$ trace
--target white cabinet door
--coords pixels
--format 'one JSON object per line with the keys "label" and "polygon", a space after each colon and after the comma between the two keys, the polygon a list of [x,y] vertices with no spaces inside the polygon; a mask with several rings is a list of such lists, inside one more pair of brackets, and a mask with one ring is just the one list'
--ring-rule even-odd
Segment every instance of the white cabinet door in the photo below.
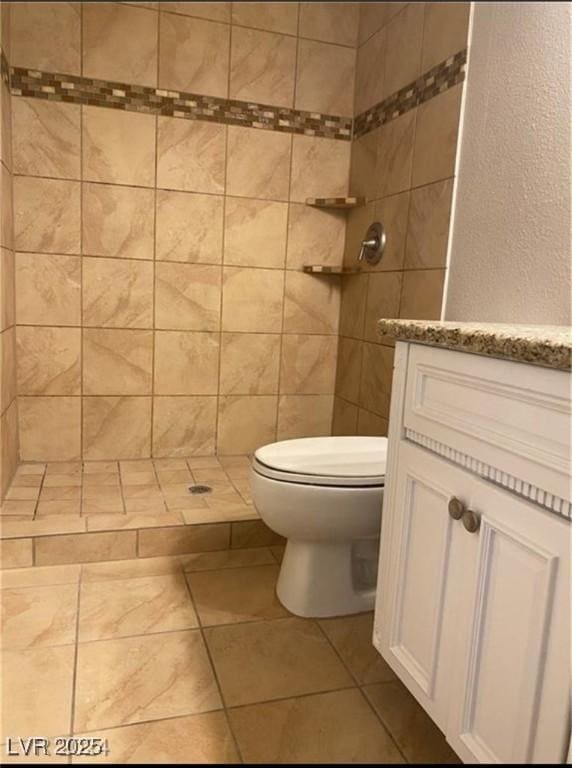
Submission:
{"label": "white cabinet door", "polygon": [[459,547],[456,542],[464,533],[460,524],[449,516],[448,504],[451,497],[456,496],[463,500],[463,494],[473,481],[470,475],[410,443],[402,441],[395,448],[399,453],[392,465],[395,469],[389,478],[384,500],[379,575],[375,618],[374,643],[385,659],[442,730],[447,724],[450,671],[451,640],[454,636],[455,606],[454,599],[459,577]]}
{"label": "white cabinet door", "polygon": [[481,480],[473,480],[471,507],[481,515],[480,530],[472,535],[464,531],[463,553],[466,558],[462,592],[464,632],[458,632],[447,739],[464,762],[509,763],[565,762],[569,735],[570,651],[570,526],[564,521]]}

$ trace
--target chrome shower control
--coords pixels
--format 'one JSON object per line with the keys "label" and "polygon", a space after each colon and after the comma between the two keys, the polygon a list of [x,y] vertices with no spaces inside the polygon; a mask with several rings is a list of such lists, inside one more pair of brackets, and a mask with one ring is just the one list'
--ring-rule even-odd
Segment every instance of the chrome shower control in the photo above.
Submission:
{"label": "chrome shower control", "polygon": [[369,226],[361,245],[358,261],[365,260],[368,264],[373,265],[378,264],[382,257],[386,244],[386,234],[383,225],[379,222],[374,222]]}

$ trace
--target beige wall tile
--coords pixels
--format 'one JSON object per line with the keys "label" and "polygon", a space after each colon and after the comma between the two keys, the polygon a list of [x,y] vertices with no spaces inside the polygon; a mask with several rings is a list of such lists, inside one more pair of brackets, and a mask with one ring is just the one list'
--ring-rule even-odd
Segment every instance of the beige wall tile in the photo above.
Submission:
{"label": "beige wall tile", "polygon": [[357,434],[365,436],[387,436],[388,432],[388,419],[377,415],[369,411],[360,408],[358,415]]}
{"label": "beige wall tile", "polygon": [[466,47],[468,30],[470,3],[466,2],[452,2],[448,3],[428,2],[425,5],[425,13],[422,60],[422,71],[426,71]]}
{"label": "beige wall tile", "polygon": [[276,438],[276,428],[277,396],[225,396],[219,398],[219,409],[217,443],[217,454],[243,454],[252,452],[261,446],[273,442]]}
{"label": "beige wall tile", "polygon": [[299,269],[306,264],[317,264],[333,266],[341,266],[343,261],[346,221],[346,213],[339,211],[332,211],[316,209],[306,205],[291,203],[289,209],[287,259],[287,268],[292,269]]}
{"label": "beige wall tile", "polygon": [[322,276],[310,275],[299,272],[286,272],[286,279],[284,309],[284,333],[309,333],[336,334],[338,330],[340,303],[340,283],[338,278],[330,276]]}
{"label": "beige wall tile", "polygon": [[288,205],[284,203],[228,197],[226,201],[225,212],[224,263],[229,265],[283,268],[285,259],[287,223],[288,217]]}
{"label": "beige wall tile", "polygon": [[15,323],[15,258],[14,253],[10,250],[2,248],[0,251],[0,332]]}
{"label": "beige wall tile", "polygon": [[158,125],[157,174],[157,185],[162,188],[219,194],[224,191],[225,148],[226,126],[202,121],[192,121],[167,117],[159,117]]}
{"label": "beige wall tile", "polygon": [[294,80],[296,65],[296,40],[291,37],[239,27],[234,27],[232,37],[230,73],[230,98],[288,107],[293,106]]}
{"label": "beige wall tile", "polygon": [[155,169],[155,116],[105,108],[88,106],[83,108],[83,180],[142,186],[150,186],[154,185]]}
{"label": "beige wall tile", "polygon": [[[358,260],[361,249],[361,244],[368,229],[372,222],[376,221],[375,210],[375,205],[373,201],[348,211],[346,215],[346,229],[344,249],[344,265],[354,270],[360,266]],[[366,264],[365,268],[369,270],[374,268]]]}
{"label": "beige wall tile", "polygon": [[389,403],[393,371],[394,348],[368,343],[364,343],[363,348],[362,370],[359,403],[365,409],[387,418],[389,411]]}
{"label": "beige wall tile", "polygon": [[0,417],[0,492],[4,495],[13,479],[19,460],[18,412],[16,399],[14,399],[9,407],[4,411]]}
{"label": "beige wall tile", "polygon": [[86,3],[83,9],[83,76],[142,85],[153,86],[157,85],[157,49],[158,17],[156,13],[142,8],[128,6],[124,4],[102,2],[100,3]]}
{"label": "beige wall tile", "polygon": [[187,526],[183,529],[176,527],[157,530],[149,529],[139,531],[139,557],[149,557],[167,555],[174,555],[198,552],[214,551],[228,548],[230,533],[230,525],[226,523]]}
{"label": "beige wall tile", "polygon": [[24,177],[17,177],[13,179],[14,189],[14,236],[16,249],[49,253],[76,254],[80,252],[80,182]]}
{"label": "beige wall tile", "polygon": [[367,293],[367,285],[368,279],[367,275],[353,275],[345,277],[342,281],[341,294],[340,321],[340,325],[339,332],[343,336],[363,339],[365,318],[365,312]]}
{"label": "beige wall tile", "polygon": [[399,318],[400,297],[402,284],[402,272],[388,272],[382,273],[370,274],[368,284],[364,337],[366,341],[381,343],[383,339],[378,332],[377,323],[382,318]]}
{"label": "beige wall tile", "polygon": [[83,329],[83,393],[87,395],[142,395],[151,393],[153,349],[153,331],[93,329]]}
{"label": "beige wall tile", "polygon": [[355,49],[307,40],[299,40],[298,59],[296,73],[296,85],[295,108],[307,111],[346,115],[352,115],[353,111],[355,60]]}
{"label": "beige wall tile", "polygon": [[79,325],[81,321],[81,261],[79,257],[24,253],[18,253],[15,258],[16,312],[17,323],[25,324]]}
{"label": "beige wall tile", "polygon": [[12,146],[13,142],[12,131],[12,98],[7,84],[3,80],[0,89],[0,157],[8,170],[12,171]]}
{"label": "beige wall tile", "polygon": [[222,331],[262,332],[273,333],[281,331],[284,284],[284,272],[276,270],[224,267],[223,274]]}
{"label": "beige wall tile", "polygon": [[361,46],[357,53],[356,72],[355,105],[354,114],[357,115],[382,101],[387,94],[385,87],[386,30],[380,29]]}
{"label": "beige wall tile", "polygon": [[33,565],[33,559],[32,538],[20,539],[0,541],[0,562],[2,569],[29,567]]}
{"label": "beige wall tile", "polygon": [[169,395],[201,395],[216,394],[218,385],[219,345],[219,334],[169,331],[158,331],[155,335],[155,376],[154,389],[156,394]]}
{"label": "beige wall tile", "polygon": [[291,176],[290,197],[293,202],[305,202],[306,197],[319,197],[342,196],[346,195],[348,190],[351,143],[344,141],[295,135],[293,141],[292,172]]}
{"label": "beige wall tile", "polygon": [[[350,182],[349,183],[349,194],[357,196],[362,196],[369,200],[374,199],[377,183],[375,172],[379,129],[376,129],[352,141]],[[350,214],[355,212],[350,210]]]}
{"label": "beige wall tile", "polygon": [[357,38],[359,18],[359,4],[350,2],[301,2],[300,7],[300,36],[312,39],[354,47],[357,43]]}
{"label": "beige wall tile", "polygon": [[377,180],[376,197],[382,197],[409,189],[411,185],[415,131],[416,110],[412,110],[400,117],[387,123],[379,130],[378,137],[377,162],[375,172]]}
{"label": "beige wall tile", "polygon": [[12,106],[13,132],[13,172],[21,174],[76,179],[80,178],[80,106],[71,104],[42,101],[38,99],[14,98]]}
{"label": "beige wall tile", "polygon": [[215,331],[220,328],[221,282],[221,267],[192,264],[177,264],[158,261],[156,265],[155,280],[155,324],[157,328],[203,331]]}
{"label": "beige wall tile", "polygon": [[454,174],[462,90],[461,83],[427,102],[419,107],[418,111],[413,164],[413,186],[418,186],[450,177]]}
{"label": "beige wall tile", "polygon": [[85,459],[94,460],[129,459],[144,458],[150,456],[151,430],[151,397],[83,397],[83,455]]}
{"label": "beige wall tile", "polygon": [[10,62],[12,66],[24,67],[62,73],[79,75],[81,66],[80,57],[81,34],[80,23],[80,5],[73,2],[22,2],[11,5],[11,43]]}
{"label": "beige wall tile", "polygon": [[445,267],[446,265],[453,183],[452,179],[412,190],[408,222],[405,255],[405,269],[417,269],[429,267]]}
{"label": "beige wall tile", "polygon": [[1,368],[0,373],[0,412],[4,412],[16,396],[17,390],[17,383],[16,374],[17,370],[16,351],[16,329],[13,327],[0,334],[0,344],[1,348],[0,353]]}
{"label": "beige wall tile", "polygon": [[360,2],[360,15],[358,41],[360,46],[379,29],[390,21],[393,16],[401,10],[407,4],[403,2],[368,2]]}
{"label": "beige wall tile", "polygon": [[321,436],[331,435],[331,428],[333,408],[333,395],[282,395],[279,401],[278,416],[277,439],[282,440],[302,437]]}
{"label": "beige wall tile", "polygon": [[228,142],[227,194],[251,197],[262,199],[287,200],[289,179],[292,138],[289,134],[230,126]]}
{"label": "beige wall tile", "polygon": [[117,560],[136,557],[136,531],[115,531],[113,532],[90,533],[53,536],[44,536],[36,538],[36,565],[54,565],[59,564]]}
{"label": "beige wall tile", "polygon": [[334,393],[338,336],[304,335],[284,335],[282,343],[280,387],[281,394],[330,394]]}
{"label": "beige wall tile", "polygon": [[[7,248],[13,248],[15,240],[15,228],[14,216],[16,211],[13,198],[13,185],[12,176],[3,163],[0,167],[0,177],[2,204],[0,207],[0,245]],[[22,206],[22,201],[20,200],[18,205]]]}
{"label": "beige wall tile", "polygon": [[409,192],[390,196],[376,201],[374,205],[374,219],[383,223],[386,233],[386,246],[380,263],[368,269],[372,271],[390,271],[403,269],[405,254],[405,248],[410,200]]}
{"label": "beige wall tile", "polygon": [[332,423],[332,435],[357,435],[357,422],[358,410],[357,406],[336,396],[334,403],[334,407]]}
{"label": "beige wall tile", "polygon": [[192,18],[184,18],[166,13],[161,16],[159,84],[161,88],[204,94],[216,97],[226,97],[228,93],[230,30],[229,25]]}
{"label": "beige wall tile", "polygon": [[385,95],[391,95],[416,79],[421,73],[421,54],[423,39],[424,3],[418,3],[409,3],[387,25],[385,72]]}
{"label": "beige wall tile", "polygon": [[298,2],[234,2],[232,6],[232,22],[239,25],[287,34],[296,35],[298,19]]}
{"label": "beige wall tile", "polygon": [[279,334],[247,333],[223,333],[221,344],[220,394],[259,395],[278,393],[278,381],[280,358],[280,348],[281,338]]}
{"label": "beige wall tile", "polygon": [[154,398],[153,421],[153,455],[159,457],[189,456],[214,454],[215,446],[217,397],[163,397],[159,396]]}
{"label": "beige wall tile", "polygon": [[413,319],[440,319],[441,315],[445,270],[437,269],[435,270],[420,270],[405,272],[403,276],[403,282],[399,317]]}
{"label": "beige wall tile", "polygon": [[83,218],[82,222],[83,242],[83,253],[88,255],[130,258],[152,259],[154,250],[154,191],[149,189],[100,184],[82,184],[83,202]]}
{"label": "beige wall tile", "polygon": [[214,264],[220,263],[222,259],[223,196],[192,194],[157,189],[156,226],[156,258],[184,262],[204,262]]}
{"label": "beige wall tile", "polygon": [[170,11],[213,20],[223,22],[230,22],[231,2],[209,2],[204,0],[199,2],[161,2],[161,10]]}
{"label": "beige wall tile", "polygon": [[153,265],[149,262],[141,262],[119,259],[86,258],[83,263],[83,323],[87,326],[112,327],[151,327],[153,320]]}
{"label": "beige wall tile", "polygon": [[80,397],[20,397],[18,401],[19,434],[20,438],[20,459],[26,461],[60,461],[75,460],[79,458],[81,449],[80,444]]}
{"label": "beige wall tile", "polygon": [[21,327],[17,327],[18,393],[22,395],[79,395],[81,390],[81,370],[80,363],[81,333],[80,329],[39,327]]}
{"label": "beige wall tile", "polygon": [[[349,338],[340,337],[339,342],[335,391],[337,395],[353,403],[357,403],[359,399],[359,389],[361,373],[362,345],[361,341]],[[337,406],[337,397],[334,409],[334,414],[336,414],[336,409],[343,409],[343,406]],[[338,417],[343,421],[346,414],[342,413]],[[357,418],[357,412],[353,415]]]}

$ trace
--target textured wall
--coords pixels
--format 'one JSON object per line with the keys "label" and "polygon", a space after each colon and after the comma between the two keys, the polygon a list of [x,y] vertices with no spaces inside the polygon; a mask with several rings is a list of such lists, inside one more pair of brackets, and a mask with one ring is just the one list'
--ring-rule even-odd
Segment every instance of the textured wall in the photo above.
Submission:
{"label": "textured wall", "polygon": [[0,82],[0,171],[1,177],[0,200],[0,498],[6,490],[16,467],[18,455],[17,405],[16,392],[15,311],[12,197],[11,115],[11,97],[6,79],[9,54],[9,19],[10,5],[3,2],[0,13],[1,25],[0,36],[3,62],[2,75]]}
{"label": "textured wall", "polygon": [[452,320],[568,324],[570,320],[570,49],[571,7],[569,3],[474,3],[469,65],[445,317]]}
{"label": "textured wall", "polygon": [[[302,274],[301,265],[306,260],[341,264],[346,217],[305,207],[305,196],[346,194],[349,176],[350,142],[195,120],[14,95],[16,291],[19,421],[23,460],[107,459],[245,452],[275,439],[331,432],[340,296],[339,281]],[[35,69],[351,117],[359,7],[349,4],[160,3],[160,12],[153,3],[17,3],[13,9],[13,66]]]}
{"label": "textured wall", "polygon": [[[337,434],[386,434],[393,368],[393,341],[378,335],[376,324],[381,317],[440,318],[445,270],[462,85],[445,83],[446,90],[352,142],[350,194],[365,196],[368,204],[351,212],[348,219],[344,265],[355,269],[360,243],[370,222],[382,220],[387,232],[387,249],[378,266],[363,266],[361,274],[343,276],[336,389],[333,430]],[[356,115],[394,94],[466,47],[468,12],[467,3],[362,3],[356,73],[355,104]]]}

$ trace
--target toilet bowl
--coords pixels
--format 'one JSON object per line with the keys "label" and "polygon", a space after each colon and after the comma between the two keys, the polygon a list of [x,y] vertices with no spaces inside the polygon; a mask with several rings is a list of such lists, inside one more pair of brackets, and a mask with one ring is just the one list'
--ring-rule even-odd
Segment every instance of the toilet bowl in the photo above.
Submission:
{"label": "toilet bowl", "polygon": [[285,607],[294,614],[306,617],[341,616],[370,610],[374,607],[378,552],[387,447],[387,438],[346,436],[295,439],[269,444],[255,451],[251,471],[253,500],[262,520],[274,531],[288,539],[277,585],[277,595]]}

